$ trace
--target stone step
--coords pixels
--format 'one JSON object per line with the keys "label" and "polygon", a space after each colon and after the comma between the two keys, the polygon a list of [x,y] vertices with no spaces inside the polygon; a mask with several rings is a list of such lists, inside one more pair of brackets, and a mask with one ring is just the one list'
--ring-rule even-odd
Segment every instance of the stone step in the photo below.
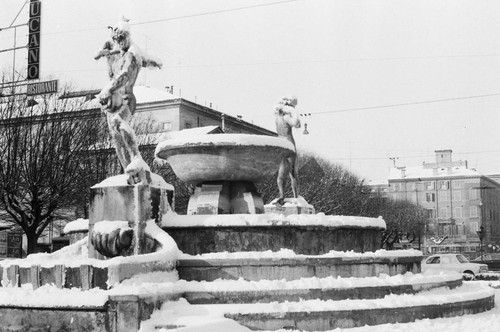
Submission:
{"label": "stone step", "polygon": [[304,331],[326,331],[338,328],[349,328],[367,325],[389,324],[410,322],[420,319],[428,319],[459,316],[466,314],[475,314],[489,310],[494,307],[494,294],[492,289],[480,284],[468,283],[452,290],[445,288],[436,289],[412,295],[389,295],[382,299],[368,300],[347,300],[335,301],[311,300],[296,302],[241,304],[218,304],[198,305],[202,311],[208,311],[218,313],[223,313],[226,318],[232,319],[253,330],[269,330],[294,329]]}
{"label": "stone step", "polygon": [[294,255],[287,257],[282,257],[277,253],[262,254],[255,257],[250,256],[240,258],[242,253],[236,253],[235,258],[228,254],[222,255],[212,254],[192,256],[183,254],[176,264],[180,279],[191,281],[211,281],[219,279],[225,279],[236,280],[242,278],[246,280],[292,280],[315,277],[321,278],[328,277],[355,277],[360,278],[377,276],[381,274],[396,275],[409,272],[420,273],[421,254],[405,256],[401,255],[397,256],[389,251],[384,255],[376,252],[360,254],[356,256],[336,255],[338,254],[316,256]]}
{"label": "stone step", "polygon": [[431,276],[414,275],[410,273],[401,278],[401,276],[392,277],[384,276],[380,278],[375,277],[369,278],[304,278],[298,281],[280,281],[262,280],[257,282],[240,280],[236,281],[196,282],[181,283],[176,289],[183,289],[182,297],[192,304],[262,303],[309,300],[316,299],[322,300],[373,299],[381,298],[393,294],[415,294],[422,291],[443,287],[453,289],[462,286],[462,277],[458,274]]}

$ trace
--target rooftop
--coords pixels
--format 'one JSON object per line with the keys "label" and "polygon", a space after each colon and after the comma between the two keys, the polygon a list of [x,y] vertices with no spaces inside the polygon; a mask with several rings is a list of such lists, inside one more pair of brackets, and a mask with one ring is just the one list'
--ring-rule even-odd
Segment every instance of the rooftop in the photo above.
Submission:
{"label": "rooftop", "polygon": [[444,178],[465,176],[470,177],[470,176],[479,177],[483,175],[473,169],[469,169],[465,166],[444,167],[436,168],[426,168],[422,165],[423,166],[403,167],[391,168],[390,170],[388,179],[391,180],[414,179],[435,178]]}

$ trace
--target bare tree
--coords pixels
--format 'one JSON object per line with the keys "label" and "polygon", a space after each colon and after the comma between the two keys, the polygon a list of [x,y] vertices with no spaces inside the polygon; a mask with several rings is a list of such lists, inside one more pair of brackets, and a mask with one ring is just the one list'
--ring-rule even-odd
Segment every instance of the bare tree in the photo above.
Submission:
{"label": "bare tree", "polygon": [[393,249],[394,244],[406,239],[410,244],[420,240],[425,231],[426,224],[429,222],[426,210],[410,201],[398,200],[394,200],[382,197],[380,194],[373,194],[370,198],[365,207],[364,215],[373,217],[382,216],[386,223],[386,229],[382,235],[382,246],[389,250]]}
{"label": "bare tree", "polygon": [[[367,198],[368,188],[361,179],[340,165],[331,162],[311,153],[299,152],[298,165],[299,163],[299,195],[303,197],[319,211],[329,214],[336,215],[360,215],[361,212]],[[266,182],[258,186],[265,202],[268,202],[277,197],[276,177],[270,179]],[[292,197],[289,185],[284,197]]]}
{"label": "bare tree", "polygon": [[2,207],[14,223],[20,226],[27,237],[28,244],[27,253],[32,253],[36,251],[37,240],[58,212],[67,207],[74,206],[81,195],[82,158],[95,142],[102,118],[94,110],[84,109],[82,100],[70,99],[59,99],[54,96],[37,97],[36,101],[25,95],[15,95],[2,98],[0,106],[0,199]]}
{"label": "bare tree", "polygon": [[[299,156],[299,177],[300,181],[299,194],[315,207],[316,211],[332,215],[355,215],[371,217],[382,216],[386,222],[387,228],[382,235],[382,245],[391,250],[394,244],[406,239],[411,243],[417,241],[424,231],[428,219],[425,209],[409,201],[394,201],[377,194],[372,194],[370,188],[358,177],[340,165],[335,164],[313,154],[301,152]],[[275,176],[259,186],[265,202],[269,202],[278,195]],[[289,189],[285,196],[292,197]]]}

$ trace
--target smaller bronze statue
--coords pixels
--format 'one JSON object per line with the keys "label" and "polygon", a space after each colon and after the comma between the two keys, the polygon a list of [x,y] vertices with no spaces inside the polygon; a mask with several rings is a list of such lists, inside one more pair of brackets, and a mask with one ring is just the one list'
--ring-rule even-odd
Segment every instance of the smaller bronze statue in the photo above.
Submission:
{"label": "smaller bronze statue", "polygon": [[112,32],[112,40],[106,41],[103,48],[93,57],[97,60],[104,56],[107,60],[110,82],[104,87],[98,96],[99,101],[102,106],[102,110],[106,113],[109,130],[119,160],[124,170],[129,176],[129,184],[148,183],[146,174],[149,168],[142,158],[138,148],[137,140],[133,129],[130,124],[131,118],[135,112],[136,106],[136,100],[133,89],[141,67],[157,67],[161,69],[161,62],[144,55],[131,41],[130,28],[127,19],[123,18],[115,27],[109,27]]}
{"label": "smaller bronze statue", "polygon": [[297,102],[297,98],[294,96],[287,96],[282,98],[278,105],[275,108],[276,126],[276,130],[279,136],[286,138],[288,140],[294,145],[295,151],[291,156],[286,157],[281,161],[278,174],[277,181],[279,192],[279,197],[275,204],[284,205],[284,187],[286,174],[289,174],[294,198],[298,198],[298,187],[299,185],[298,180],[297,157],[295,142],[293,137],[292,128],[300,128],[301,126],[300,118],[295,109]]}

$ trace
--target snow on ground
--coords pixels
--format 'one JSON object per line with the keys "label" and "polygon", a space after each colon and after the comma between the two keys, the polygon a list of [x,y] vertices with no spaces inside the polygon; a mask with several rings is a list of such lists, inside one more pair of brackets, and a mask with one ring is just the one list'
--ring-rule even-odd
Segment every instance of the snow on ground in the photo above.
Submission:
{"label": "snow on ground", "polygon": [[[207,331],[230,332],[249,332],[249,329],[239,325],[230,320],[224,318],[221,308],[225,306],[236,309],[239,305],[214,305],[210,306],[204,305],[190,305],[184,298],[174,302],[165,303],[161,310],[154,312],[150,319],[142,323],[140,332],[175,332]],[[495,292],[495,306],[492,310],[478,314],[447,318],[419,320],[411,323],[387,324],[347,329],[335,329],[330,331],[363,332],[390,332],[400,330],[407,332],[420,332],[424,331],[443,332],[469,330],[475,330],[483,332],[491,332],[500,330],[500,282],[491,282],[476,281],[465,283],[464,288],[469,290],[468,294],[474,298],[475,289],[486,293]],[[365,300],[357,301],[353,300],[339,301],[343,304],[352,303],[345,310],[370,307],[371,302],[401,304],[401,296],[390,295],[381,300]],[[440,301],[434,297],[449,298],[445,289],[436,289],[419,295],[425,301],[433,302]],[[306,309],[308,305],[310,310],[314,310],[318,301],[304,301],[296,305]],[[278,309],[283,305],[287,306],[290,304],[264,304],[259,306],[263,312],[269,312],[269,306],[274,306],[273,310]],[[416,296],[402,295],[408,299]],[[489,289],[489,286],[499,287],[495,289]],[[290,330],[280,330],[280,332],[290,332]],[[472,287],[473,284],[480,287]]]}

